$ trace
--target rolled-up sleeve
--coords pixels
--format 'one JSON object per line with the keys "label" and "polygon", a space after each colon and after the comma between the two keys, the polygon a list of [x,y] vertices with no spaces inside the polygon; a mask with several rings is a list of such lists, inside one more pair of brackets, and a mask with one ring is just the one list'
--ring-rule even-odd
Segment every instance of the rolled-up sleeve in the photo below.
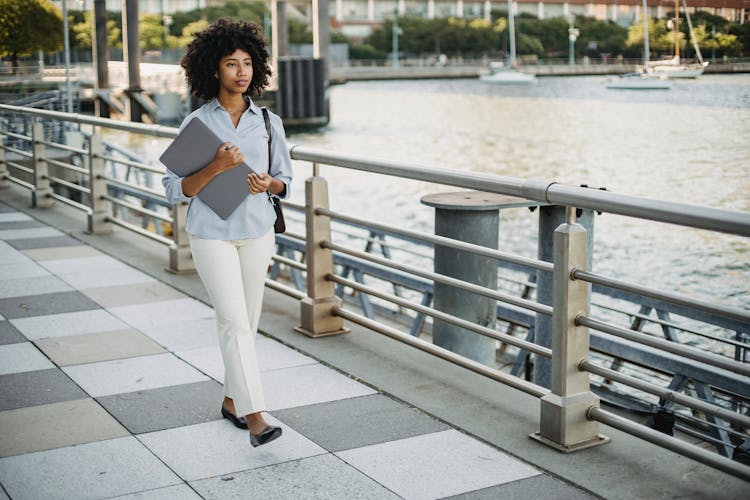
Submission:
{"label": "rolled-up sleeve", "polygon": [[162,179],[162,183],[165,189],[166,196],[168,201],[171,205],[190,200],[190,198],[183,193],[182,184],[183,177],[178,176],[173,172],[171,170],[167,169]]}
{"label": "rolled-up sleeve", "polygon": [[285,183],[286,189],[278,198],[287,199],[291,196],[291,186],[293,174],[291,160],[288,145],[286,141],[285,132],[281,119],[275,114],[270,115],[272,130],[271,153],[272,158],[271,165],[271,176]]}

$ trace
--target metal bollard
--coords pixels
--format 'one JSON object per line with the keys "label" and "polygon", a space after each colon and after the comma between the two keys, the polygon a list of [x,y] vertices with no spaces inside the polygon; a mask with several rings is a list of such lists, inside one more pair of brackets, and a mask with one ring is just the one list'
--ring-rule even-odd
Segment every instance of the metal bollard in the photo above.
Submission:
{"label": "metal bollard", "polygon": [[[538,247],[538,260],[553,262],[554,258],[554,239],[555,229],[566,221],[566,211],[564,206],[556,205],[547,205],[539,207]],[[539,345],[547,347],[552,347],[552,318],[548,315],[536,313],[535,323],[534,342]],[[552,273],[537,270],[537,302],[547,305],[553,305],[553,277]],[[534,356],[533,383],[546,388],[551,388],[551,360],[541,356]],[[594,221],[594,211],[589,209],[583,209],[577,222],[583,226],[586,231],[587,239],[587,268],[591,269],[593,249]]]}
{"label": "metal bollard", "polygon": [[566,211],[566,222],[556,229],[554,237],[555,241],[553,299],[552,376],[551,393],[541,398],[540,407],[540,431],[530,437],[566,453],[606,443],[610,439],[598,433],[598,422],[586,418],[589,408],[599,406],[599,398],[589,390],[589,373],[578,369],[579,362],[587,358],[589,351],[589,333],[586,327],[576,325],[576,316],[589,313],[589,286],[587,282],[573,280],[570,275],[573,269],[587,270],[587,234],[582,225],[575,223],[575,208],[569,206]]}
{"label": "metal bollard", "polygon": [[[435,234],[442,236],[494,249],[498,249],[499,229],[499,209],[534,204],[522,199],[489,193],[464,191],[429,195],[422,198],[422,203],[435,208]],[[434,272],[493,289],[497,289],[498,265],[497,260],[468,252],[435,245]],[[492,329],[497,317],[497,300],[436,282],[434,286],[434,307],[438,310]],[[476,361],[491,366],[495,361],[495,340],[436,319],[433,324],[433,343]]]}
{"label": "metal bollard", "polygon": [[173,221],[172,226],[172,233],[174,244],[169,246],[169,265],[167,271],[177,274],[195,271],[195,267],[189,243],[189,236],[185,229],[188,206],[188,202],[182,202],[172,206]]}
{"label": "metal bollard", "polygon": [[327,181],[321,177],[311,177],[305,182],[306,206],[306,253],[307,275],[307,296],[301,302],[301,324],[294,330],[311,337],[327,336],[350,332],[343,325],[343,318],[332,314],[332,308],[341,306],[342,300],[335,295],[335,283],[326,280],[326,276],[334,271],[332,250],[321,246],[322,242],[331,240],[330,218],[314,214],[317,208],[329,208]]}
{"label": "metal bollard", "polygon": [[97,134],[91,134],[89,141],[89,170],[91,194],[90,202],[91,212],[88,216],[88,233],[101,234],[111,233],[113,229],[113,225],[110,221],[112,215],[111,210],[111,204],[105,197],[107,194],[107,182],[105,178],[105,161],[102,157],[104,153],[104,148],[101,135]]}
{"label": "metal bollard", "polygon": [[33,158],[32,156],[34,190],[32,192],[32,207],[37,208],[47,208],[52,206],[54,202],[52,195],[53,191],[50,184],[49,177],[48,164],[46,160],[46,147],[43,143],[44,139],[44,130],[43,125],[40,121],[35,120],[32,130]]}

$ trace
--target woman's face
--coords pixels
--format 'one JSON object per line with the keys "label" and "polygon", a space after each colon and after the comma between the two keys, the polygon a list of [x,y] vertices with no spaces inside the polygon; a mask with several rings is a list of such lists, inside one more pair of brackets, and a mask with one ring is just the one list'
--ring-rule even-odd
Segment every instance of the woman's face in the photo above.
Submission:
{"label": "woman's face", "polygon": [[237,49],[232,53],[221,58],[216,76],[219,78],[219,92],[236,93],[244,93],[247,89],[251,82],[253,74],[252,60],[249,54],[245,51],[241,49]]}

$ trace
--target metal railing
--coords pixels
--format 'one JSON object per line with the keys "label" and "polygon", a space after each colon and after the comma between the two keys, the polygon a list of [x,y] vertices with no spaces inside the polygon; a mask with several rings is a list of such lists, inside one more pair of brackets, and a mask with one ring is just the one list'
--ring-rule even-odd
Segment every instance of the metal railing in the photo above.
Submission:
{"label": "metal railing", "polygon": [[[283,254],[274,257],[277,264],[305,274],[305,292],[268,279],[268,286],[300,300],[301,332],[314,337],[347,332],[342,320],[347,320],[541,399],[540,431],[531,437],[567,452],[607,442],[599,432],[598,422],[608,425],[745,479],[750,479],[750,469],[720,454],[712,453],[605,411],[591,388],[590,373],[712,416],[707,422],[724,432],[747,437],[748,416],[712,403],[710,398],[697,398],[682,394],[679,388],[666,388],[640,380],[594,362],[588,342],[616,342],[645,343],[658,359],[686,358],[709,378],[696,393],[722,385],[712,381],[728,379],[726,392],[749,399],[748,366],[743,356],[736,360],[611,324],[591,314],[590,288],[594,285],[709,314],[745,332],[750,331],[750,313],[745,310],[695,300],[682,294],[660,291],[588,272],[586,231],[576,220],[576,207],[750,237],[749,214],[623,195],[556,183],[444,169],[351,156],[294,145],[289,149],[293,160],[312,162],[315,173],[321,164],[336,167],[518,197],[548,205],[566,207],[563,223],[554,233],[554,262],[550,263],[481,247],[474,244],[360,219],[330,209],[326,180],[316,175],[306,181],[305,235],[288,233],[279,238],[285,245],[300,245],[305,255],[304,264]],[[105,164],[118,160],[103,153],[100,135],[91,133],[87,149],[67,147],[42,139],[42,125],[36,123],[31,137],[15,137],[32,142],[31,163],[30,168],[6,157],[6,153],[20,154],[20,148],[0,147],[0,186],[12,181],[31,190],[34,206],[49,206],[55,199],[86,212],[91,232],[109,232],[114,224],[170,246],[170,269],[181,272],[191,268],[184,225],[186,205],[172,206],[172,216],[152,209],[149,215],[173,225],[172,239],[114,219],[113,206],[143,211],[141,207],[112,196],[108,189],[124,189],[151,199],[163,199],[156,190],[106,175]],[[331,221],[399,235],[439,247],[447,247],[539,273],[553,274],[554,297],[551,305],[479,285],[333,242]],[[552,375],[549,389],[406,333],[388,322],[356,313],[337,294],[337,289],[346,288],[390,303],[530,353],[538,360],[551,359]],[[536,339],[523,340],[437,309],[381,289],[346,277],[346,268],[335,261],[360,265],[374,276],[398,276],[399,284],[443,283],[492,300],[516,315],[536,319],[552,316],[552,339],[548,346]],[[49,175],[47,147],[89,157],[86,170],[56,159],[55,165],[87,177],[88,185],[78,190],[87,196],[88,205],[65,199],[50,190],[55,177]],[[0,112],[111,128],[159,137],[176,137],[175,128],[112,121],[92,117],[0,105]],[[152,172],[159,170],[131,159],[120,163]],[[23,181],[13,174],[32,174],[32,182]],[[746,346],[742,336],[735,342]],[[672,372],[669,366],[660,367],[665,372]]]}

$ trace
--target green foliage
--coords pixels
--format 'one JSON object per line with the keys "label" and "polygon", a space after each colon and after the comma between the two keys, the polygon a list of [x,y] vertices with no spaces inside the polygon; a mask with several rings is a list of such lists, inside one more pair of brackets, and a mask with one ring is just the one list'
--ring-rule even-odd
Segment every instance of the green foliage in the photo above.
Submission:
{"label": "green foliage", "polygon": [[741,47],[741,52],[746,55],[750,55],[750,23],[746,23],[742,24],[735,24],[731,25],[728,29],[728,33],[737,37],[737,40]]}
{"label": "green foliage", "polygon": [[194,38],[195,33],[197,33],[209,27],[209,22],[204,19],[200,19],[189,23],[182,28],[181,35],[178,39],[178,46],[183,48],[188,46],[189,44]]}
{"label": "green foliage", "polygon": [[187,26],[200,20],[206,21],[210,24],[215,22],[222,18],[226,17],[238,20],[252,21],[262,26],[264,25],[264,15],[270,16],[270,12],[263,1],[231,0],[220,6],[214,6],[182,12],[177,12],[172,15],[173,24],[170,27],[170,33],[175,36],[181,36]]}
{"label": "green foliage", "polygon": [[[70,39],[71,47],[75,48],[88,49],[92,48],[93,44],[92,39],[93,34],[92,17],[91,11],[71,11],[69,22],[71,33]],[[108,13],[107,26],[108,47],[113,48],[122,48],[122,32],[120,26],[117,21],[113,18],[112,13]]]}
{"label": "green foliage", "polygon": [[178,47],[179,43],[179,38],[170,34],[165,29],[162,16],[155,14],[141,14],[139,17],[139,44],[141,49],[148,50],[160,49],[166,47]]}
{"label": "green foliage", "polygon": [[63,26],[61,12],[48,0],[0,0],[0,55],[10,55],[13,61],[13,68],[17,67],[18,56],[31,54],[39,50],[50,52],[60,50],[63,45]]}
{"label": "green foliage", "polygon": [[351,44],[349,47],[349,58],[355,60],[372,60],[385,59],[387,56],[386,52],[377,49],[371,45],[367,44]]}
{"label": "green foliage", "polygon": [[[649,46],[651,54],[668,53],[673,52],[674,42],[674,36],[673,32],[669,30],[664,19],[658,20],[648,19],[649,41]],[[643,52],[644,40],[643,22],[640,20],[632,24],[629,30],[625,44],[627,48],[626,55],[635,57],[642,56]],[[680,42],[682,47],[684,47],[684,35],[680,33]]]}
{"label": "green foliage", "polygon": [[302,21],[288,17],[288,38],[290,44],[308,44],[313,42],[313,34],[308,24]]}

